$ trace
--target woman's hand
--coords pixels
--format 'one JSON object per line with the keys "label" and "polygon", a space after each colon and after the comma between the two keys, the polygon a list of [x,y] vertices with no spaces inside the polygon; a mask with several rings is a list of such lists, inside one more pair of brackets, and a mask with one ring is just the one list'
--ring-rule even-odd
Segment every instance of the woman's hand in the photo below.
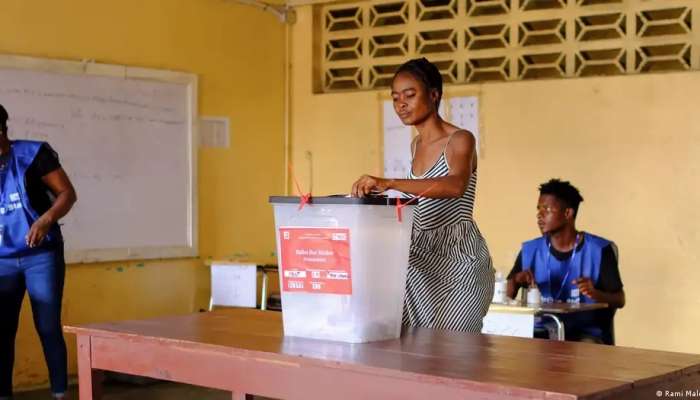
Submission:
{"label": "woman's hand", "polygon": [[363,175],[354,183],[352,187],[351,194],[354,197],[363,197],[373,192],[383,192],[386,190],[390,189],[390,180],[382,178],[372,176],[368,175]]}
{"label": "woman's hand", "polygon": [[35,247],[41,244],[48,232],[52,225],[48,218],[42,216],[33,223],[25,239],[28,246],[31,248]]}

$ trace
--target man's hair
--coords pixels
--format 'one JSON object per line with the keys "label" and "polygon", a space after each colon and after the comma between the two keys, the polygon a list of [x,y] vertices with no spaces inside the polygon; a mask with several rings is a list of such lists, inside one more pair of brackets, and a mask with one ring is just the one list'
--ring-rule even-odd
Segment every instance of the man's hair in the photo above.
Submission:
{"label": "man's hair", "polygon": [[544,183],[539,186],[540,195],[552,195],[562,202],[566,208],[572,208],[574,211],[574,219],[578,212],[579,204],[584,200],[577,188],[572,185],[569,181],[563,181],[559,179],[550,179],[549,181]]}
{"label": "man's hair", "polygon": [[7,121],[9,118],[9,116],[6,110],[2,104],[0,104],[0,130],[2,130],[2,132],[6,134],[7,132]]}
{"label": "man's hair", "polygon": [[433,90],[437,90],[438,96],[436,103],[436,108],[438,108],[440,103],[443,92],[443,81],[442,76],[438,68],[424,57],[423,58],[413,59],[406,62],[399,67],[395,73],[394,78],[401,73],[408,73],[421,82],[429,93]]}

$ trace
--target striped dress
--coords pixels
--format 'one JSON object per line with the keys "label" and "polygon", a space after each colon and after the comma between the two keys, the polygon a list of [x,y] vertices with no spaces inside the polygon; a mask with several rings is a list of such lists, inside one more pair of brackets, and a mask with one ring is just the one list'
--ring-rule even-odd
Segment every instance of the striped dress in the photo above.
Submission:
{"label": "striped dress", "polygon": [[[472,217],[477,177],[475,170],[471,176],[467,189],[460,198],[444,199],[421,198],[415,208],[403,318],[404,325],[477,333],[481,331],[483,318],[487,312],[494,291],[494,270],[487,245]],[[410,179],[426,179],[448,176],[449,169],[444,150],[437,162],[423,176],[415,176],[411,170]]]}

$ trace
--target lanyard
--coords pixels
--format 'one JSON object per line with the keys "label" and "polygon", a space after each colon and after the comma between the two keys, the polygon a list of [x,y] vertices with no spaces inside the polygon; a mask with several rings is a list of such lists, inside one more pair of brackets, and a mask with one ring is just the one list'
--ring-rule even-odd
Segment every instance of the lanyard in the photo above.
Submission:
{"label": "lanyard", "polygon": [[[567,285],[567,281],[570,274],[571,268],[575,260],[575,257],[577,252],[577,248],[579,244],[579,233],[577,233],[571,257],[567,264],[566,273],[563,278],[556,296],[553,297],[553,301],[558,301],[563,289]],[[551,295],[553,294],[552,287],[552,283],[551,270],[549,264],[551,256],[551,243],[548,237],[547,242],[548,249],[547,253],[546,266],[548,276],[549,294]]]}

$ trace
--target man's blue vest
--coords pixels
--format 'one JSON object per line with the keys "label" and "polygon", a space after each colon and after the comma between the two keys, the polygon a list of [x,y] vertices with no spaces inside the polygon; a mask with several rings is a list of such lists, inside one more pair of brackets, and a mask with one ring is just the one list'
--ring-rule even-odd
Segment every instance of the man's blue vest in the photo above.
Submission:
{"label": "man's blue vest", "polygon": [[[522,269],[532,271],[543,300],[555,301],[593,303],[593,299],[579,293],[577,285],[572,282],[579,277],[590,278],[595,285],[598,281],[600,275],[602,252],[611,242],[603,238],[584,232],[583,244],[575,250],[569,258],[561,261],[551,254],[549,241],[548,237],[542,237],[523,243],[521,253]],[[574,331],[580,331],[599,337],[604,334],[601,327],[597,326],[594,313],[588,312],[586,313],[576,313],[566,318],[567,333]],[[540,328],[542,324],[537,324]]]}
{"label": "man's blue vest", "polygon": [[0,172],[0,257],[7,257],[23,255],[40,251],[54,246],[62,242],[62,236],[58,224],[53,225],[44,239],[38,247],[30,249],[26,242],[26,238],[32,225],[40,216],[31,206],[26,189],[25,175],[27,170],[32,163],[44,142],[18,140],[11,142],[11,149],[7,163]]}

